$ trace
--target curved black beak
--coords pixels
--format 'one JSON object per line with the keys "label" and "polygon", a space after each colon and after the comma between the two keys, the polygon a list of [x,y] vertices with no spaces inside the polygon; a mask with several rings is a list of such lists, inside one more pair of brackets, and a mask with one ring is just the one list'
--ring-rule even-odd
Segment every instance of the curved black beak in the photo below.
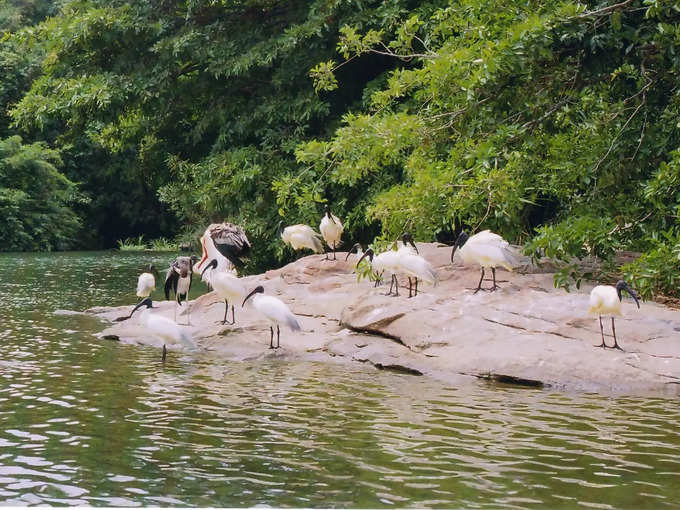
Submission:
{"label": "curved black beak", "polygon": [[138,303],[133,309],[127,317],[120,317],[116,319],[116,321],[120,321],[128,319],[132,317],[132,316],[137,310],[143,306],[145,306],[148,308],[152,308],[152,301],[150,297],[147,297]]}
{"label": "curved black beak", "polygon": [[256,293],[263,293],[264,291],[263,287],[262,286],[258,286],[249,293],[243,301],[242,306],[243,308],[248,299]]}
{"label": "curved black beak", "polygon": [[355,267],[358,267],[362,260],[368,256],[370,261],[372,262],[374,254],[373,250],[370,247],[362,256],[357,263]]}
{"label": "curved black beak", "polygon": [[409,239],[409,243],[414,249],[417,254],[419,254],[418,249],[416,245],[412,239]]}
{"label": "curved black beak", "polygon": [[201,278],[202,278],[205,272],[209,269],[215,269],[217,266],[217,261],[218,260],[214,259],[202,270],[201,274]]}
{"label": "curved black beak", "polygon": [[626,286],[626,290],[628,293],[635,301],[638,309],[640,308],[638,297],[635,291],[633,291],[627,284]]}
{"label": "curved black beak", "polygon": [[355,249],[361,249],[361,244],[359,243],[355,243],[350,249],[347,254],[346,258],[346,262],[347,261],[350,254],[354,252]]}
{"label": "curved black beak", "polygon": [[450,259],[451,263],[453,263],[455,253],[458,246],[457,244],[454,244],[451,254],[451,258]]}

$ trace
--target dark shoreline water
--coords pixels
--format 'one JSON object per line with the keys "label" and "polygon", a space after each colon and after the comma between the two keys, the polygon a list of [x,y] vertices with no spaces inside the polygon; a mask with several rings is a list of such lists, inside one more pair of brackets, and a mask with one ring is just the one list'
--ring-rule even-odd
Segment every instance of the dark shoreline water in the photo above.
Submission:
{"label": "dark shoreline water", "polygon": [[[486,508],[566,507],[629,508],[676,506],[680,495],[680,415],[676,399],[624,397],[573,394],[484,383],[455,388],[430,379],[375,370],[366,366],[271,361],[254,363],[225,362],[206,353],[175,355],[161,365],[157,349],[101,341],[93,335],[105,326],[95,318],[82,315],[54,315],[55,310],[133,304],[136,277],[152,260],[163,274],[173,254],[80,252],[74,253],[0,254],[0,299],[3,305],[0,335],[0,501],[5,504],[91,505],[380,507],[403,506]],[[163,296],[160,281],[154,299]]]}

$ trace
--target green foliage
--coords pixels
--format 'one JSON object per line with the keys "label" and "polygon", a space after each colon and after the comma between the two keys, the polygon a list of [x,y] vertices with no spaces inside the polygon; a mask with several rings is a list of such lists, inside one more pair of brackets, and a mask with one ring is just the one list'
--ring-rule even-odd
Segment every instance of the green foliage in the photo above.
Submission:
{"label": "green foliage", "polygon": [[73,203],[84,200],[77,192],[76,186],[56,169],[62,163],[58,153],[41,143],[23,145],[20,137],[15,136],[5,139],[0,139],[0,218],[0,247],[4,251],[53,250],[63,250],[74,246],[76,233],[79,227],[79,219],[70,208]]}
{"label": "green foliage", "polygon": [[143,251],[147,248],[147,244],[144,240],[142,234],[136,238],[129,238],[122,240],[117,241],[119,251]]}
{"label": "green foliage", "polygon": [[656,293],[660,292],[669,295],[677,295],[680,287],[680,234],[671,232],[662,232],[655,238],[653,246],[635,261],[622,267],[623,272],[625,277],[642,297],[649,299]]}
{"label": "green foliage", "polygon": [[370,52],[410,64],[393,70],[383,87],[372,92],[364,111],[347,114],[331,139],[306,142],[297,148],[297,161],[328,173],[331,182],[358,189],[373,178],[387,178],[371,197],[366,216],[380,221],[384,234],[393,239],[406,227],[422,238],[442,237],[452,239],[454,230],[491,228],[517,243],[529,240],[526,251],[535,257],[548,256],[564,263],[564,268],[556,277],[556,284],[567,288],[573,280],[601,276],[587,273],[574,261],[588,255],[603,259],[609,271],[617,249],[649,250],[633,268],[646,277],[648,288],[677,294],[662,264],[671,261],[674,243],[654,241],[658,231],[673,237],[679,235],[680,173],[678,164],[680,96],[675,85],[680,67],[680,11],[667,3],[636,0],[617,4],[504,0],[461,0],[429,13],[409,16],[390,31],[343,27],[337,51],[345,60],[324,69],[323,80],[332,84],[330,73],[338,73],[344,64]]}

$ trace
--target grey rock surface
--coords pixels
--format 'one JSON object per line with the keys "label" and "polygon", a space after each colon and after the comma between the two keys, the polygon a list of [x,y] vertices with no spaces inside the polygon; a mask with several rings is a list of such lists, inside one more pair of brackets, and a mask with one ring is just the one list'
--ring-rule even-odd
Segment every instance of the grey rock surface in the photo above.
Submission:
{"label": "grey rock surface", "polygon": [[[439,286],[419,285],[418,297],[408,298],[407,280],[400,278],[400,297],[384,296],[388,286],[374,287],[372,281],[358,281],[352,269],[357,256],[338,253],[338,261],[325,261],[323,255],[312,255],[268,273],[243,278],[248,290],[263,284],[266,293],[282,299],[297,316],[303,330],[295,333],[281,328],[281,349],[269,350],[269,324],[248,305],[236,304],[236,325],[221,325],[225,305],[213,291],[191,302],[191,325],[186,327],[199,347],[226,359],[237,361],[277,358],[341,362],[365,362],[381,368],[429,376],[457,384],[480,378],[528,385],[610,393],[678,394],[680,379],[680,311],[656,303],[643,302],[639,311],[632,300],[624,299],[622,317],[616,319],[618,341],[626,352],[593,347],[601,341],[598,319],[587,315],[589,293],[592,283],[571,294],[553,287],[553,275],[523,260],[521,272],[496,271],[501,290],[474,293],[480,274],[479,268],[450,264],[450,247],[431,243],[417,243],[421,254],[438,269]],[[133,319],[112,323],[100,337],[161,347],[162,342]],[[87,312],[109,320],[129,314],[131,306],[115,308],[96,307]],[[173,318],[175,302],[156,302],[154,312]],[[603,320],[606,335],[611,334],[609,318]],[[186,322],[185,305],[177,323]]]}

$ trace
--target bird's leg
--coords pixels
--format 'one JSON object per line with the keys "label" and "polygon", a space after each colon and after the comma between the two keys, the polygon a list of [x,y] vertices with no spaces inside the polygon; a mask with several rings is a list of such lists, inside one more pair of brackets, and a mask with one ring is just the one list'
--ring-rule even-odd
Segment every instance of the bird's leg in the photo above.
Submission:
{"label": "bird's leg", "polygon": [[334,240],[333,245],[333,260],[337,260],[336,253],[336,244]]}
{"label": "bird's leg", "polygon": [[493,283],[493,285],[491,289],[489,290],[494,291],[500,288],[501,287],[496,284],[495,270],[496,272],[495,267],[492,267]]}
{"label": "bird's leg", "polygon": [[409,298],[413,297],[412,296],[412,280],[410,276],[408,277],[409,285]]}
{"label": "bird's leg", "polygon": [[235,324],[235,317],[234,306],[232,303],[232,321],[231,323],[232,325]]}
{"label": "bird's leg", "polygon": [[618,345],[615,332],[614,319],[614,317],[611,318],[612,324],[612,331],[614,339],[614,345],[615,346],[611,347],[622,351],[624,350]]}
{"label": "bird's leg", "polygon": [[274,349],[273,340],[273,328],[274,327],[270,326],[270,349]]}
{"label": "bird's leg", "polygon": [[225,312],[224,317],[222,323],[222,324],[226,324],[227,319],[227,315],[229,307],[228,305],[228,301],[229,300],[225,299]]}
{"label": "bird's leg", "polygon": [[280,329],[278,323],[277,326],[277,344],[276,348],[277,350],[280,346]]}
{"label": "bird's leg", "polygon": [[394,283],[394,274],[392,274],[391,277],[390,289],[389,290],[385,295],[387,296],[392,294],[392,290]]}
{"label": "bird's leg", "polygon": [[605,343],[603,329],[602,321],[601,316],[599,316],[599,320],[600,326],[601,331],[602,343],[596,346],[596,347],[600,347],[605,348],[607,347]]}
{"label": "bird's leg", "polygon": [[414,296],[417,296],[418,288],[418,279],[416,276],[415,281],[415,291]]}
{"label": "bird's leg", "polygon": [[481,277],[477,288],[474,293],[476,294],[477,292],[481,290],[481,287],[485,272],[485,270],[483,266],[482,268]]}
{"label": "bird's leg", "polygon": [[164,343],[162,353],[162,361],[164,362],[166,361],[167,353],[166,345]]}

